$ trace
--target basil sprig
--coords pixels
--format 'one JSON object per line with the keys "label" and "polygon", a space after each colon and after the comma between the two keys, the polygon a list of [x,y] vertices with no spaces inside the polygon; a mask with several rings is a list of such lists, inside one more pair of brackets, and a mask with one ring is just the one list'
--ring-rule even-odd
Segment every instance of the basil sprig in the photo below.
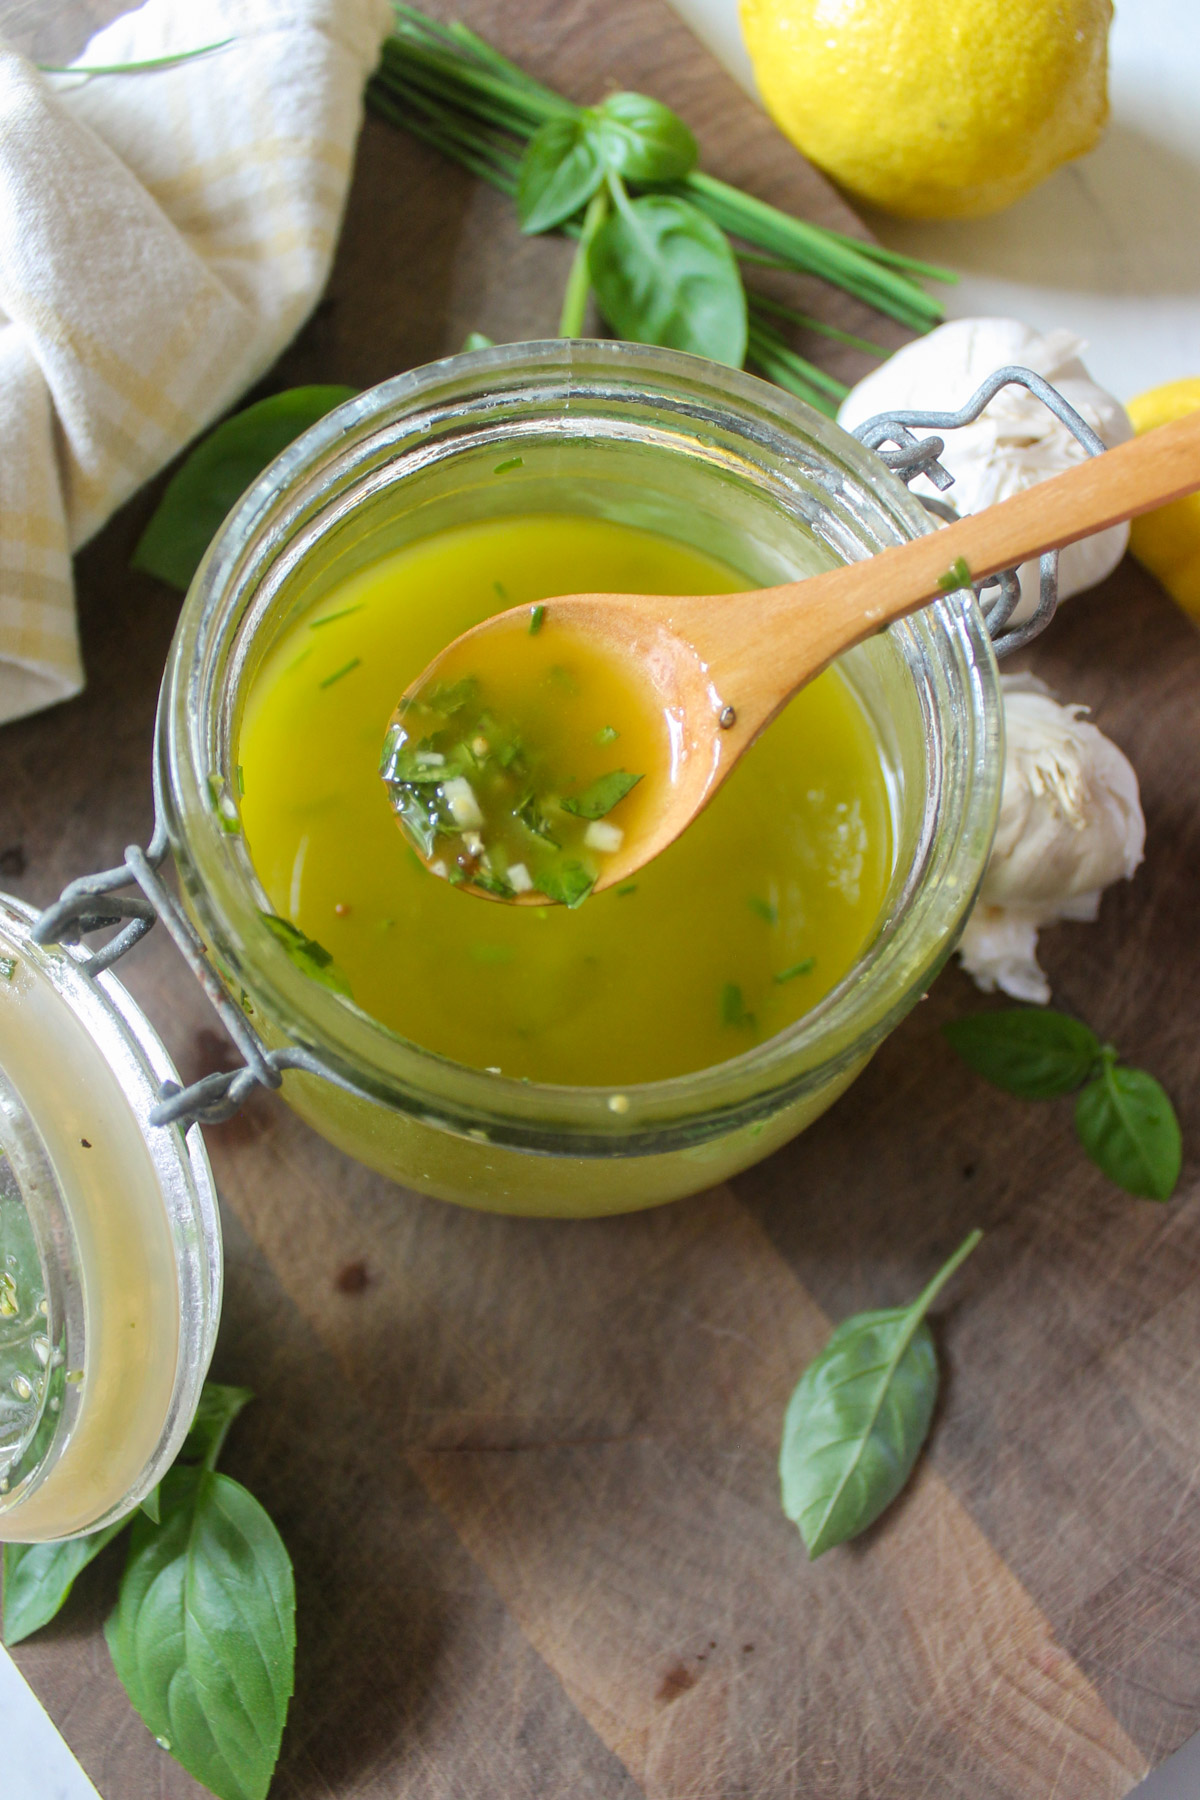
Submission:
{"label": "basil sprig", "polygon": [[610,173],[640,182],[662,182],[681,178],[693,169],[699,157],[695,141],[685,123],[662,103],[635,93],[615,93],[599,105],[574,115],[552,117],[533,134],[522,157],[517,180],[517,204],[523,232],[535,235],[562,224],[583,209]]}
{"label": "basil sprig", "polygon": [[685,350],[740,367],[749,346],[747,299],[733,250],[723,229],[683,195],[657,192],[631,198],[625,181],[657,184],[677,181],[693,172],[697,159],[696,141],[683,121],[662,103],[636,93],[617,93],[596,107],[550,118],[531,136],[519,164],[516,198],[524,232],[537,234],[578,220],[579,246],[564,298],[560,335],[579,336],[590,290],[609,325],[624,339]]}
{"label": "basil sprig", "polygon": [[186,591],[209,544],[232,507],[257,476],[306,429],[357,391],[342,385],[315,385],[288,389],[252,405],[227,418],[193,448],[170,481],[133,554],[132,565]]}
{"label": "basil sprig", "polygon": [[1085,1024],[1053,1009],[1016,1008],[973,1014],[943,1027],[950,1044],[975,1072],[1002,1089],[1025,1099],[1048,1099],[1077,1094],[1074,1118],[1076,1133],[1085,1152],[1115,1184],[1137,1196],[1166,1202],[1175,1190],[1182,1163],[1182,1135],[1172,1103],[1158,1081],[1145,1071],[1123,1064],[1113,1046],[1104,1043]]}
{"label": "basil sprig", "polygon": [[928,1432],[940,1383],[936,1353],[925,1317],[930,1304],[981,1240],[982,1232],[974,1230],[908,1307],[861,1313],[842,1322],[801,1377],[786,1411],[780,1458],[783,1511],[797,1524],[811,1559],[859,1534],[874,1522],[904,1487]]}
{"label": "basil sprig", "polygon": [[244,1487],[214,1467],[230,1426],[251,1396],[245,1389],[208,1384],[178,1462],[158,1487],[153,1514],[144,1508],[91,1536],[62,1543],[4,1546],[4,1643],[13,1646],[56,1615],[79,1571],[130,1524],[132,1532],[117,1605],[104,1632],[116,1671],[135,1709],[163,1747],[220,1800],[264,1800],[277,1760],[293,1684],[295,1599],[291,1562],[279,1534],[264,1509]]}

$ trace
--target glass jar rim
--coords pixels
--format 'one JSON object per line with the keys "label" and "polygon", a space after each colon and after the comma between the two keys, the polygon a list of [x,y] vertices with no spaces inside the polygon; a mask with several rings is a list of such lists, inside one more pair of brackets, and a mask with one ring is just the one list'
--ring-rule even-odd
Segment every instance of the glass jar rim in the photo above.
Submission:
{"label": "glass jar rim", "polygon": [[603,340],[548,340],[470,351],[404,373],[341,404],[288,447],[242,497],[211,545],[187,595],[164,679],[160,704],[156,775],[175,856],[190,904],[231,985],[244,987],[283,1036],[317,1058],[335,1084],[445,1129],[548,1154],[647,1155],[705,1135],[751,1123],[863,1058],[899,1020],[948,956],[982,878],[999,801],[1001,713],[997,673],[989,637],[973,597],[952,593],[890,631],[932,668],[964,711],[952,745],[963,774],[910,900],[940,894],[944,925],[913,953],[922,923],[914,904],[883,924],[846,975],[811,1011],[773,1037],[713,1067],[620,1089],[522,1081],[460,1064],[405,1039],[304,976],[260,919],[265,897],[230,854],[236,844],[210,800],[213,734],[219,724],[230,732],[234,699],[220,689],[222,649],[253,608],[256,585],[296,522],[320,509],[323,486],[437,416],[471,416],[477,428],[496,431],[507,404],[529,394],[564,406],[628,389],[656,401],[680,425],[718,416],[758,452],[817,460],[838,484],[871,499],[877,548],[936,528],[929,515],[876,454],[799,400],[748,374],[683,353]]}

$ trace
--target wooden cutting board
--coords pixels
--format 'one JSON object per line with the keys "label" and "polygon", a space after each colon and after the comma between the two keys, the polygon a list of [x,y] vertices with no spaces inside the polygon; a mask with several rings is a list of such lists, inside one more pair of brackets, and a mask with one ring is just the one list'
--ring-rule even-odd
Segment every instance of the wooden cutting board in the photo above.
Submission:
{"label": "wooden cutting board", "polygon": [[[1100,923],[1048,932],[1045,957],[1058,996],[1166,1082],[1180,1107],[1188,1154],[1177,1200],[1163,1208],[1110,1188],[1074,1148],[1066,1106],[1024,1105],[982,1088],[945,1048],[938,1027],[979,1001],[960,973],[946,972],[849,1093],[804,1138],[724,1188],[651,1214],[587,1223],[513,1221],[468,1213],[397,1189],[344,1158],[266,1095],[208,1138],[227,1218],[228,1290],[215,1373],[260,1395],[231,1438],[225,1463],[268,1504],[295,1556],[299,1593],[298,1686],[274,1794],[285,1800],[916,1800],[1116,1800],[1200,1724],[1200,1516],[1192,1494],[1200,1453],[1200,1237],[1196,879],[1200,856],[1200,635],[1129,562],[1098,592],[1072,602],[1028,660],[1067,699],[1086,701],[1139,768],[1149,828],[1146,866],[1105,901]],[[329,294],[265,388],[313,379],[367,384],[457,347],[472,327],[502,339],[552,331],[567,247],[519,239],[505,204],[388,126],[369,121]],[[157,489],[128,506],[78,560],[90,690],[71,705],[0,731],[0,882],[37,903],[149,834],[152,709],[178,601],[127,563]],[[810,1566],[778,1503],[775,1456],[786,1395],[834,1320],[909,1297],[972,1224],[988,1233],[934,1326],[946,1374],[930,1450],[907,1494],[866,1537]],[[481,0],[461,10],[511,53],[582,99],[617,84],[659,93],[698,128],[707,166],[813,218],[859,230],[836,195],[791,152],[656,0]],[[142,1729],[112,1674],[100,1632],[120,1564],[114,1548],[86,1572],[62,1617],[16,1657],[106,1800],[184,1800],[201,1792]],[[189,1078],[227,1055],[213,1018],[159,933],[122,967]],[[799,303],[861,331],[870,315],[814,284]],[[805,348],[853,379],[867,365],[818,342]]]}

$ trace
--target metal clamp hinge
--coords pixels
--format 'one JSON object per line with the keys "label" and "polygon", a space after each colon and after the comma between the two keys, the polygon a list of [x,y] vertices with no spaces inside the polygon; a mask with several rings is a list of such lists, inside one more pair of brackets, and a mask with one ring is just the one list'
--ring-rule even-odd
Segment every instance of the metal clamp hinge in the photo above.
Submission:
{"label": "metal clamp hinge", "polygon": [[[1089,456],[1102,453],[1106,447],[1101,439],[1064,397],[1043,377],[1014,364],[994,371],[958,412],[904,411],[873,416],[854,429],[853,436],[878,453],[882,461],[907,485],[923,474],[943,494],[955,480],[940,460],[946,440],[937,434],[918,439],[913,430],[941,433],[974,423],[1001,389],[1009,385],[1021,385],[1037,398],[1067,427]],[[1040,556],[1039,600],[1029,620],[1011,629],[1005,629],[1022,596],[1017,569],[1009,569],[973,584],[998,659],[1025,645],[1041,633],[1054,615],[1058,602],[1058,550],[1051,550]],[[936,515],[953,522],[959,515],[951,506],[934,498],[921,495],[922,504]],[[984,594],[994,587],[1000,591],[985,603]]]}
{"label": "metal clamp hinge", "polygon": [[[168,834],[160,813],[148,848],[128,847],[124,865],[73,881],[36,921],[31,934],[37,944],[77,944],[87,934],[116,925],[122,926],[105,944],[80,962],[84,972],[93,977],[110,968],[161,919],[245,1062],[241,1068],[210,1074],[184,1088],[173,1082],[163,1083],[149,1120],[154,1125],[177,1124],[184,1132],[194,1123],[216,1123],[231,1117],[255,1086],[278,1089],[285,1069],[300,1069],[329,1079],[329,1073],[314,1055],[297,1047],[267,1050],[241,1008],[230,997],[205,946],[158,872],[169,851]],[[131,894],[119,891],[131,887],[140,891]]]}

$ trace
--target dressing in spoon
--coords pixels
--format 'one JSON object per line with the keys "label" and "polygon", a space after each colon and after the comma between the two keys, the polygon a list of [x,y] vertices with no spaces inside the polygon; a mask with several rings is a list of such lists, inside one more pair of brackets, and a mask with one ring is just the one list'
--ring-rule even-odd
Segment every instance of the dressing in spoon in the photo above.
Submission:
{"label": "dressing in spoon", "polygon": [[1199,412],[1095,457],[986,510],[869,558],[796,582],[740,594],[688,596],[584,594],[502,612],[452,641],[405,692],[389,725],[380,767],[399,821],[431,871],[486,897],[524,904],[579,903],[590,893],[623,882],[680,836],[786,701],[841,653],[934,599],[1200,488]]}

